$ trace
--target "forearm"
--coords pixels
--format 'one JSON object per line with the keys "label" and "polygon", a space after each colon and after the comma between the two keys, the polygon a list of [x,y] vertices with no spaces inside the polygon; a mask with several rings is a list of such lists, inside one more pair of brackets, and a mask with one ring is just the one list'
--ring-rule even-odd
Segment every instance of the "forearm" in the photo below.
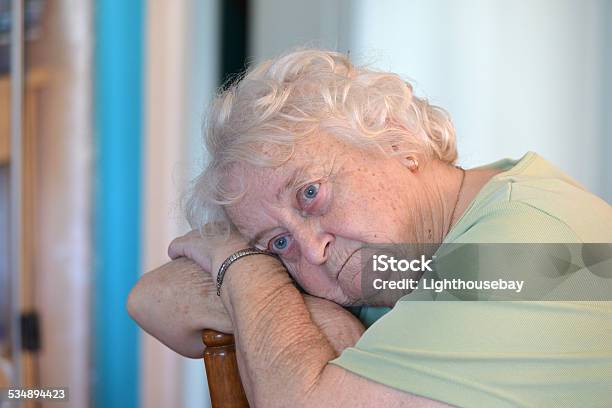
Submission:
{"label": "forearm", "polygon": [[337,352],[319,327],[314,323],[302,297],[294,286],[281,264],[275,259],[257,256],[246,258],[236,262],[226,276],[222,293],[223,301],[231,317],[235,330],[239,357],[245,356],[241,364],[247,370],[253,395],[249,397],[258,406],[305,406],[316,386],[322,372],[328,362],[337,356]]}
{"label": "forearm", "polygon": [[307,295],[303,295],[304,301],[312,320],[323,334],[335,351],[336,356],[339,356],[344,349],[355,345],[365,330],[363,324],[350,312],[339,305],[331,301]]}
{"label": "forearm", "polygon": [[[206,329],[214,329],[233,334],[232,323],[222,302],[216,294],[216,288],[209,273],[205,272],[196,262],[186,258],[178,258],[142,276],[130,293],[127,308],[130,315],[143,329],[180,354],[193,358],[201,358],[204,348],[201,338],[201,330]],[[343,349],[354,345],[365,329],[354,316],[340,306],[330,301],[306,295],[302,295],[311,318],[324,334],[338,355]]]}

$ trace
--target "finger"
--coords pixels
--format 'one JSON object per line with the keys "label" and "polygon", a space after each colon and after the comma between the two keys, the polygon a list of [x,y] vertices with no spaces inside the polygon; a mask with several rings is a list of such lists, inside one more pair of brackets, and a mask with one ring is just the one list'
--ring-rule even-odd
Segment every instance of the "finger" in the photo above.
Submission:
{"label": "finger", "polygon": [[178,237],[173,240],[170,244],[168,248],[168,255],[172,260],[185,256],[185,246],[183,242],[183,237]]}

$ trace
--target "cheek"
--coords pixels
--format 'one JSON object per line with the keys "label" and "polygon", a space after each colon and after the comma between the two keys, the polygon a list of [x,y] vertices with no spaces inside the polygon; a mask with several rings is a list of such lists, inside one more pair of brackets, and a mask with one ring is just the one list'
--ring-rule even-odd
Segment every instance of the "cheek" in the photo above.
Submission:
{"label": "cheek", "polygon": [[339,186],[335,190],[334,202],[330,209],[329,216],[326,220],[326,227],[336,234],[346,238],[364,242],[393,242],[399,239],[398,234],[405,229],[406,214],[397,201],[392,186],[384,186],[378,182],[369,183],[375,187],[371,189],[362,188],[364,182],[358,180],[350,185]]}
{"label": "cheek", "polygon": [[380,216],[389,211],[394,203],[394,188],[393,184],[382,180],[382,176],[376,173],[360,174],[359,173],[347,178],[350,182],[338,186],[338,201],[352,210],[362,213],[369,213],[370,216],[375,215]]}

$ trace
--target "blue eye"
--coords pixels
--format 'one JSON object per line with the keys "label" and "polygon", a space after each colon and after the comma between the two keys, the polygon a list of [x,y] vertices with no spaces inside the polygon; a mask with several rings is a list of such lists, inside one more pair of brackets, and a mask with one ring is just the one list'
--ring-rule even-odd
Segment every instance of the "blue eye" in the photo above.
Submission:
{"label": "blue eye", "polygon": [[303,194],[302,194],[305,199],[310,200],[314,199],[317,196],[320,186],[317,182],[317,184],[311,184],[306,187],[303,191]]}
{"label": "blue eye", "polygon": [[285,249],[288,245],[288,240],[286,236],[282,236],[273,240],[272,245],[273,249],[281,251]]}

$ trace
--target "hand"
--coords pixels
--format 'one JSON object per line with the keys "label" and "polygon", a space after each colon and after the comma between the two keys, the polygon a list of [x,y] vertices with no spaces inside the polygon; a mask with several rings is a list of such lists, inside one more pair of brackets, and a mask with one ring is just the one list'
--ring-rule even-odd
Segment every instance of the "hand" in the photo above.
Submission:
{"label": "hand", "polygon": [[204,350],[201,335],[202,330],[206,328],[228,333],[234,332],[232,322],[220,298],[216,294],[216,287],[210,274],[206,272],[195,262],[184,256],[143,275],[130,293],[127,306],[130,316],[146,331],[177,352],[188,357],[201,358]]}
{"label": "hand", "polygon": [[228,238],[203,236],[199,230],[193,230],[186,234],[173,240],[170,245],[168,250],[168,254],[172,260],[182,257],[188,258],[199,264],[202,269],[211,274],[214,282],[216,279],[219,267],[224,260],[232,254],[237,251],[248,247],[248,241],[234,229],[232,228]]}

